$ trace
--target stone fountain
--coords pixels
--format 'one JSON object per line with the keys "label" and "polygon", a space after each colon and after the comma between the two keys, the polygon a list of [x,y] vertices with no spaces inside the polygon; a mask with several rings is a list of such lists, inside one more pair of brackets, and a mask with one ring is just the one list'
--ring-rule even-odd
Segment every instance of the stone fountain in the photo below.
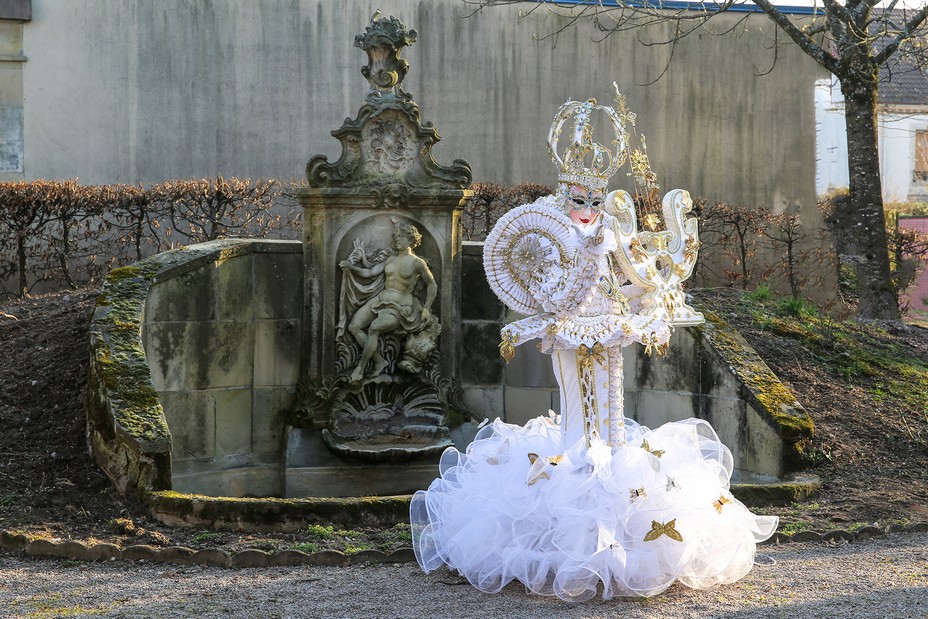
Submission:
{"label": "stone fountain", "polygon": [[378,493],[405,491],[418,487],[435,472],[436,457],[451,443],[448,424],[459,424],[465,415],[459,389],[451,379],[458,373],[461,254],[460,213],[469,194],[470,164],[456,159],[449,168],[436,163],[431,148],[440,138],[432,124],[421,122],[419,108],[401,85],[410,65],[399,56],[403,48],[414,43],[418,34],[393,17],[381,18],[377,12],[365,32],[356,36],[355,45],[367,53],[368,63],[360,70],[371,86],[357,115],[331,134],[341,142],[342,154],[334,163],[319,154],[306,165],[307,186],[296,193],[304,211],[303,264],[303,318],[300,399],[288,418],[291,429],[287,450],[287,496],[310,494],[323,487],[333,494],[357,493],[358,484],[367,474],[377,479]]}

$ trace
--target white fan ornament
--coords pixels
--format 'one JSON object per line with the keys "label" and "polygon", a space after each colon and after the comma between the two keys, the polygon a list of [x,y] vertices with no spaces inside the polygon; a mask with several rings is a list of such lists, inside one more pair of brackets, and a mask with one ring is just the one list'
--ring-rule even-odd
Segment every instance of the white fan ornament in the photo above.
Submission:
{"label": "white fan ornament", "polygon": [[538,297],[539,288],[545,280],[556,279],[571,265],[572,257],[570,221],[563,211],[554,205],[555,197],[549,196],[530,204],[515,208],[501,217],[484,243],[484,263],[490,287],[506,306],[520,314],[531,315],[543,311],[541,301]]}

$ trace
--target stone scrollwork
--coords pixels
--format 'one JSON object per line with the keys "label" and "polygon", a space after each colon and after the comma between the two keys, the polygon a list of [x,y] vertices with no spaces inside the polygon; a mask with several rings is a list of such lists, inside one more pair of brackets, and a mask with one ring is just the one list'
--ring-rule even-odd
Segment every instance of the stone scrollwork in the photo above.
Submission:
{"label": "stone scrollwork", "polygon": [[607,196],[606,201],[610,211],[616,218],[615,232],[620,248],[614,255],[623,270],[633,282],[648,291],[642,298],[643,314],[679,326],[702,324],[703,316],[687,304],[681,285],[693,272],[699,247],[697,219],[685,216],[694,208],[689,193],[684,190],[672,190],[665,195],[662,202],[662,212],[666,225],[666,230],[654,232],[639,232],[635,205],[628,193],[616,190]]}
{"label": "stone scrollwork", "polygon": [[409,152],[409,137],[406,129],[401,123],[390,120],[378,119],[371,122],[369,126],[369,140],[365,141],[366,155],[369,165],[381,174],[395,174],[407,168],[412,162],[415,154]]}
{"label": "stone scrollwork", "polygon": [[371,83],[371,87],[382,92],[390,92],[399,88],[409,68],[408,62],[399,57],[403,47],[411,45],[416,41],[418,34],[415,29],[409,29],[395,17],[382,18],[379,10],[373,14],[370,24],[365,31],[355,37],[355,45],[368,54],[368,64],[361,68],[362,75]]}
{"label": "stone scrollwork", "polygon": [[376,196],[375,208],[383,208],[394,209],[403,207],[408,204],[409,194],[408,187],[403,184],[395,183],[374,189]]}
{"label": "stone scrollwork", "polygon": [[331,134],[342,143],[342,154],[337,161],[330,163],[325,155],[314,156],[305,166],[309,187],[349,187],[404,183],[415,188],[444,188],[465,189],[470,185],[472,178],[471,166],[465,161],[456,158],[450,166],[442,166],[435,161],[430,149],[441,138],[431,122],[421,122],[419,106],[400,87],[409,67],[407,62],[398,56],[402,48],[416,42],[416,30],[408,29],[395,17],[381,18],[378,10],[366,31],[355,38],[355,45],[368,53],[368,63],[361,72],[372,85],[355,119],[347,118],[342,126]]}
{"label": "stone scrollwork", "polygon": [[[336,337],[346,343],[349,335],[361,350],[350,374],[350,383],[359,383],[366,378],[377,379],[389,368],[390,363],[381,351],[380,340],[394,335],[403,337],[401,357],[396,364],[396,369],[412,374],[420,373],[435,348],[441,325],[430,309],[437,295],[437,283],[426,262],[412,251],[421,243],[421,236],[416,227],[394,217],[393,250],[381,249],[369,250],[359,238],[355,240],[353,249],[347,258],[339,263],[343,273],[342,288],[339,304],[339,319]],[[420,299],[415,292],[420,285],[425,289],[424,299]],[[344,346],[342,351],[358,350],[353,346]]]}

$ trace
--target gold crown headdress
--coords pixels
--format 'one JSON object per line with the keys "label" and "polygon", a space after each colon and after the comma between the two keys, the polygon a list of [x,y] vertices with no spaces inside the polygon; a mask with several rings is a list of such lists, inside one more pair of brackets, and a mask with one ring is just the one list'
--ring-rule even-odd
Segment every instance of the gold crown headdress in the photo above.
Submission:
{"label": "gold crown headdress", "polygon": [[[548,142],[549,155],[559,169],[558,182],[576,183],[592,189],[605,189],[609,180],[624,162],[626,157],[626,134],[619,116],[612,107],[597,105],[595,98],[584,102],[567,100],[558,110],[549,131]],[[612,142],[612,150],[601,144],[593,141],[593,128],[590,121],[593,110],[601,110],[607,114],[615,133],[615,138]],[[562,158],[558,153],[558,143],[564,124],[573,116],[573,130]]]}

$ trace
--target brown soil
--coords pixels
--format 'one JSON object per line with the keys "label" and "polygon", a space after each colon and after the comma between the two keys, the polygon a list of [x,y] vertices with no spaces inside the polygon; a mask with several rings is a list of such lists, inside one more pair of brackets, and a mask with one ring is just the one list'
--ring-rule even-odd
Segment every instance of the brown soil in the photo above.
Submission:
{"label": "brown soil", "polygon": [[[409,544],[408,528],[339,532],[327,527],[312,527],[300,533],[262,536],[168,528],[146,518],[143,508],[117,495],[89,456],[85,436],[84,403],[88,358],[88,329],[97,291],[86,289],[46,295],[0,305],[0,530],[13,530],[62,539],[93,539],[121,544],[183,545],[195,548],[222,547],[230,551],[250,546],[270,550],[296,547],[306,550],[334,548],[359,550],[372,547],[388,550]],[[816,438],[811,452],[818,465],[811,470],[823,478],[823,489],[809,501],[784,507],[761,508],[757,511],[781,515],[786,530],[848,528],[874,522],[884,525],[899,522],[928,520],[928,412],[902,411],[895,399],[875,397],[872,385],[844,382],[827,362],[806,348],[803,341],[760,327],[740,304],[741,294],[731,290],[698,291],[699,299],[736,326],[811,413],[816,425]],[[879,331],[882,343],[904,346],[913,356],[928,365],[928,330],[909,327]]]}

